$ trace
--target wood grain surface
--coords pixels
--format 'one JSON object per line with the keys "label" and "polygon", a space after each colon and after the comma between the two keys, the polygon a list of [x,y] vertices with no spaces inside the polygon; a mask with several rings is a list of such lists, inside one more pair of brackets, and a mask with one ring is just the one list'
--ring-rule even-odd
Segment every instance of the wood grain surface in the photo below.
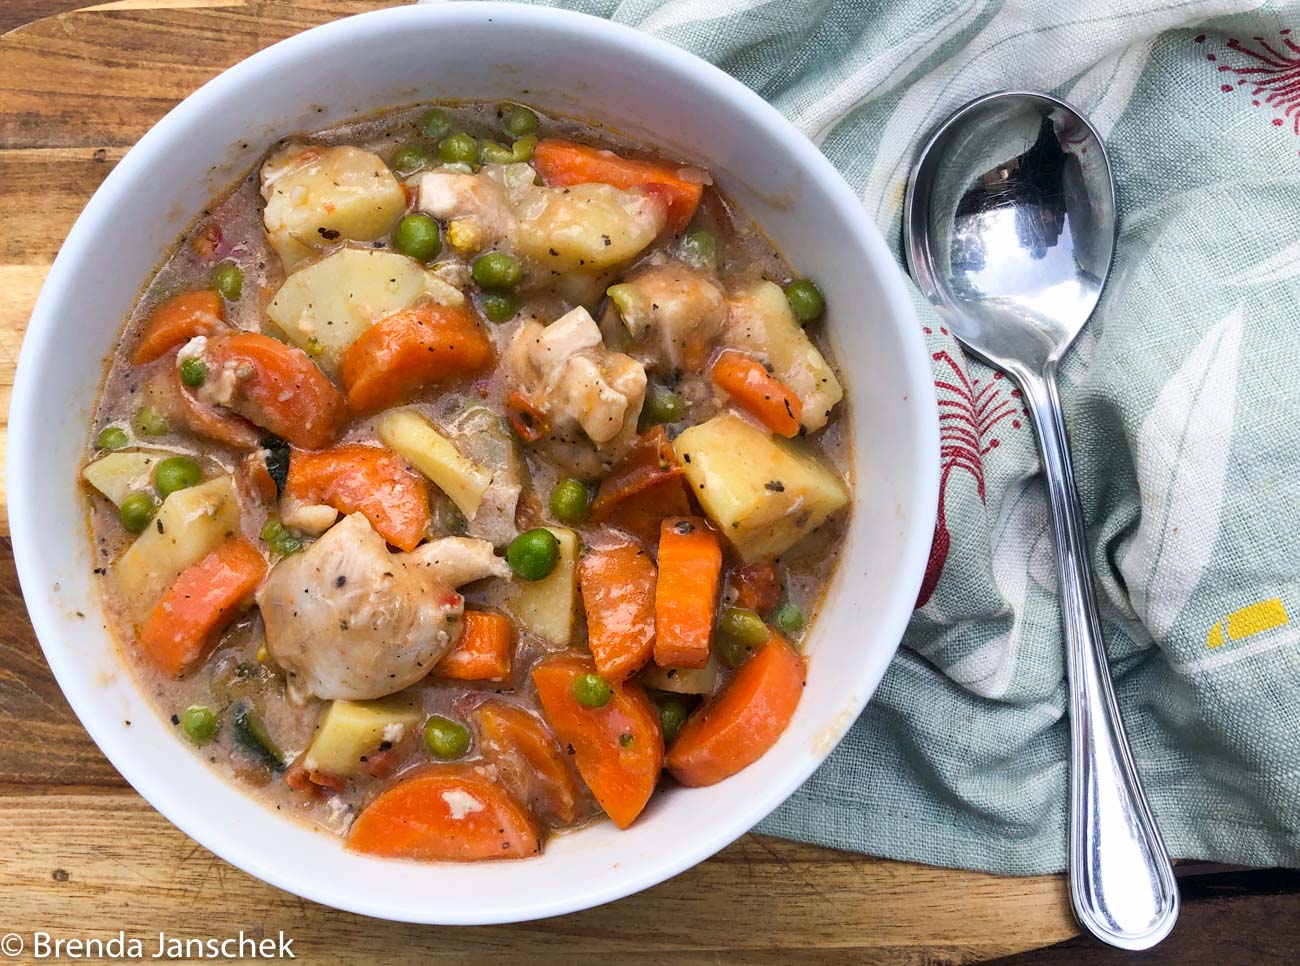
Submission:
{"label": "wood grain surface", "polygon": [[[0,538],[0,932],[45,930],[56,936],[113,936],[121,929],[150,943],[160,930],[181,936],[289,935],[299,960],[330,962],[589,962],[675,961],[686,962],[965,962],[1014,953],[1069,939],[1076,934],[1062,877],[1010,879],[881,860],[749,835],[708,862],[656,888],[606,907],[543,922],[507,927],[448,929],[389,924],[327,909],[262,884],[201,848],[168,824],[128,787],[85,734],[63,699],[38,649],[20,597],[8,540]],[[377,2],[241,2],[237,0],[126,0],[80,9],[66,0],[0,0],[0,100],[0,411],[6,411],[21,337],[43,277],[77,213],[123,152],[177,101],[221,70],[264,46],[321,22],[388,4]],[[1080,956],[1098,952],[1085,940],[1076,940]]]}

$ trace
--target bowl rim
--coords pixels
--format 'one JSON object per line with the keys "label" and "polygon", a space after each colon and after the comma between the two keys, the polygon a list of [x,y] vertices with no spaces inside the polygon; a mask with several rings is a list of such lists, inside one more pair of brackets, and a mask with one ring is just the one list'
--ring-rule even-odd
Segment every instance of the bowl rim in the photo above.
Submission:
{"label": "bowl rim", "polygon": [[[183,798],[159,787],[94,707],[92,696],[75,681],[70,650],[62,646],[60,628],[67,621],[38,592],[34,544],[40,537],[21,508],[40,498],[40,485],[15,456],[30,450],[39,431],[34,409],[38,378],[35,359],[46,355],[56,334],[52,307],[69,283],[71,268],[94,255],[88,249],[89,225],[118,202],[113,195],[183,123],[208,111],[210,102],[275,63],[285,54],[330,44],[360,24],[386,20],[413,28],[508,19],[515,30],[534,25],[599,34],[602,43],[634,49],[674,72],[694,74],[708,81],[707,96],[723,99],[743,110],[755,127],[781,129],[808,170],[823,182],[833,207],[858,212],[862,204],[832,164],[809,139],[757,93],[721,69],[672,44],[623,24],[576,12],[511,3],[481,2],[470,4],[421,4],[376,10],[335,20],[293,35],[255,53],[210,79],[172,108],[132,146],[105,179],[75,221],[44,282],[22,344],[11,399],[7,460],[11,535],[16,568],[30,618],[48,664],[79,720],[104,755],[150,806],[205,849],[275,887],[328,906],[383,919],[433,924],[471,925],[529,921],[594,907],[652,887],[703,861],[739,838],[786,800],[830,754],[873,695],[889,662],[881,660],[878,673],[863,676],[847,710],[853,713],[823,749],[792,767],[786,780],[756,792],[748,809],[706,837],[698,836],[610,886],[598,882],[542,899],[503,898],[502,904],[479,914],[440,918],[435,911],[381,907],[367,895],[302,876],[289,868],[268,862],[256,850],[193,817]],[[939,429],[936,397],[919,321],[903,282],[903,274],[875,224],[867,217],[847,220],[857,243],[878,263],[896,267],[881,273],[881,301],[898,331],[901,352],[896,364],[905,369],[924,438],[915,440],[918,456],[910,530],[932,533],[939,499]],[[894,568],[907,588],[919,588],[929,552],[929,542],[911,538]],[[874,622],[883,641],[892,641],[891,661],[912,613],[912,600],[901,601]]]}

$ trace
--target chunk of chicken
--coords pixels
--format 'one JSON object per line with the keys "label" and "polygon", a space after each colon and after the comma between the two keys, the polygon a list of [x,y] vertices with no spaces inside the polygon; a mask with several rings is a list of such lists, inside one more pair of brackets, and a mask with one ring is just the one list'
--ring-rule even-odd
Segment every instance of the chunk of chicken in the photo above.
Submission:
{"label": "chunk of chicken", "polygon": [[644,361],[649,365],[671,371],[684,369],[695,372],[702,370],[715,340],[727,320],[728,306],[722,287],[708,274],[676,260],[643,268],[623,283],[610,287],[608,294],[618,310],[629,334],[645,349]]}
{"label": "chunk of chicken", "polygon": [[737,292],[729,299],[729,313],[721,341],[726,346],[747,352],[766,362],[772,370],[802,401],[801,423],[810,432],[820,429],[826,424],[833,408],[843,398],[842,388],[833,370],[796,320],[782,289],[773,282],[761,281]]}
{"label": "chunk of chicken", "polygon": [[508,353],[518,386],[545,416],[553,435],[565,439],[577,427],[604,453],[618,452],[632,441],[644,399],[647,381],[644,366],[628,355],[611,351],[603,345],[600,329],[585,308],[577,307],[545,327],[532,319],[519,330]]}
{"label": "chunk of chicken", "polygon": [[[505,169],[517,166],[488,165],[478,174],[465,173],[454,170],[440,169],[422,175],[418,182],[418,209],[448,224],[448,241],[460,254],[470,254],[500,245],[510,246],[517,226],[508,187],[518,176],[507,176]],[[532,168],[523,164],[528,170],[528,183],[532,180]]]}
{"label": "chunk of chicken", "polygon": [[463,598],[455,588],[487,576],[509,577],[509,568],[486,541],[456,536],[434,540],[408,553],[393,553],[360,512],[343,519],[306,550],[277,564],[256,596],[265,625],[268,654],[288,675],[290,696],[299,701],[309,698],[367,700],[396,692],[420,680],[456,644],[462,629]]}
{"label": "chunk of chicken", "polygon": [[291,141],[268,157],[261,170],[261,193],[266,202],[263,218],[268,237],[289,272],[298,264],[343,240],[374,241],[391,231],[406,209],[406,193],[379,156],[352,146],[326,147]]}

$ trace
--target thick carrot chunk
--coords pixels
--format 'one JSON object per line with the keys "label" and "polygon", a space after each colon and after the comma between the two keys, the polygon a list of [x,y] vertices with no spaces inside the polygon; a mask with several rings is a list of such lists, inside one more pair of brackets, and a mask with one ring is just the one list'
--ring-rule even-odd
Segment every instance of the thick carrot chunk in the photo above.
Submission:
{"label": "thick carrot chunk", "polygon": [[674,517],[663,520],[660,532],[655,614],[656,636],[653,659],[660,667],[681,668],[702,668],[707,664],[721,576],[722,554],[718,536],[701,517]]}
{"label": "thick carrot chunk", "polygon": [[682,478],[684,471],[662,426],[656,426],[642,434],[601,484],[592,507],[592,517],[597,522],[608,522],[625,530],[647,543],[652,543],[658,536],[661,521],[667,516],[681,516],[690,513],[689,498]]}
{"label": "thick carrot chunk", "polygon": [[345,844],[353,851],[389,858],[459,861],[528,857],[540,851],[539,833],[532,816],[501,787],[478,769],[462,766],[432,766],[398,782],[382,793],[363,810],[350,829]]}
{"label": "thick carrot chunk", "polygon": [[712,381],[738,404],[773,432],[788,438],[798,435],[802,413],[802,402],[784,382],[768,371],[760,361],[743,353],[727,350],[720,355],[712,367]]}
{"label": "thick carrot chunk", "polygon": [[622,158],[613,152],[559,139],[540,140],[534,149],[533,164],[548,186],[563,187],[586,183],[602,183],[625,189],[641,186],[651,186],[664,197],[669,209],[669,230],[674,234],[683,230],[693,217],[703,194],[703,183],[682,177],[683,166]]}
{"label": "thick carrot chunk", "polygon": [[217,292],[209,290],[197,290],[179,294],[158,305],[150,315],[132,356],[133,363],[139,365],[153,361],[197,336],[212,335],[225,328],[223,299]]}
{"label": "thick carrot chunk", "polygon": [[465,611],[462,618],[464,628],[460,641],[436,666],[434,673],[442,677],[458,680],[500,682],[507,680],[510,675],[515,636],[513,623],[502,614],[482,611]]}
{"label": "thick carrot chunk", "polygon": [[[341,434],[347,419],[347,409],[341,394],[305,353],[260,333],[241,332],[209,338],[205,357],[209,366],[209,378],[217,388],[217,401],[296,446],[308,449],[320,449],[332,444]],[[229,398],[223,398],[221,379],[231,379]]]}
{"label": "thick carrot chunk", "polygon": [[532,671],[545,718],[561,742],[572,747],[576,766],[599,804],[618,826],[626,829],[642,811],[653,792],[663,764],[664,747],[658,713],[639,685],[633,682],[609,682],[611,697],[602,707],[590,707],[578,702],[573,689],[575,679],[595,672],[595,665],[588,659],[564,654],[544,659]]}
{"label": "thick carrot chunk", "polygon": [[250,597],[266,574],[266,563],[254,545],[245,537],[235,537],[227,541],[180,574],[146,619],[140,635],[141,648],[150,661],[167,674],[179,677],[201,660],[220,632]]}
{"label": "thick carrot chunk", "polygon": [[599,674],[606,680],[623,680],[640,669],[651,658],[655,635],[655,607],[656,567],[648,553],[635,546],[625,545],[609,549],[590,551],[579,562],[579,581],[588,624],[589,644]]}
{"label": "thick carrot chunk", "polygon": [[554,737],[539,718],[520,707],[493,700],[481,704],[474,712],[478,724],[480,747],[485,759],[496,767],[504,784],[511,789],[517,799],[529,805],[541,819],[568,825],[578,817],[578,803],[582,794],[573,767]]}
{"label": "thick carrot chunk", "polygon": [[490,367],[493,361],[492,347],[468,302],[457,307],[428,303],[386,317],[362,333],[341,355],[339,370],[347,395],[348,406],[356,413],[369,413],[406,401],[424,387],[473,375]]}
{"label": "thick carrot chunk", "polygon": [[399,456],[384,448],[359,444],[344,444],[331,449],[313,452],[296,450],[291,455],[285,490],[286,497],[308,504],[326,504],[345,514],[360,512],[386,541],[405,551],[413,550],[428,533],[431,516],[427,486],[422,478],[410,470]]}
{"label": "thick carrot chunk", "polygon": [[805,671],[803,659],[774,631],[771,637],[739,670],[718,696],[704,705],[689,718],[669,751],[666,764],[671,774],[683,785],[698,786],[714,784],[737,773],[760,758],[778,739],[790,722],[802,693]]}

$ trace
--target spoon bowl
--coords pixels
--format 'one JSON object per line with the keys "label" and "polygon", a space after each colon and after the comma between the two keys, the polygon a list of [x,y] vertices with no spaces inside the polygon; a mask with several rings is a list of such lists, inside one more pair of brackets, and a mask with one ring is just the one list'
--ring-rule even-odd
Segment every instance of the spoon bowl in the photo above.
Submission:
{"label": "spoon bowl", "polygon": [[1039,93],[1002,93],[981,98],[963,107],[944,123],[923,148],[907,192],[904,219],[909,267],[918,284],[963,343],[995,367],[1009,369],[1019,365],[1037,370],[1063,354],[1096,308],[1111,263],[1117,223],[1112,175],[1104,144],[1095,129],[1067,104]]}
{"label": "spoon bowl", "polygon": [[1179,914],[1179,895],[1167,851],[1143,793],[1116,704],[1097,611],[1083,517],[1078,500],[1057,384],[1060,359],[1096,309],[1108,273],[1117,237],[1115,189],[1104,145],[1096,130],[1072,107],[1046,94],[1010,92],[985,96],[960,109],[936,131],[919,154],[906,195],[903,226],[909,267],[920,288],[965,347],[1017,381],[1036,430],[1051,514],[1066,648],[1071,729],[1069,856],[1072,905],[1079,922],[1099,939],[1122,948],[1144,950],[1169,934]]}

